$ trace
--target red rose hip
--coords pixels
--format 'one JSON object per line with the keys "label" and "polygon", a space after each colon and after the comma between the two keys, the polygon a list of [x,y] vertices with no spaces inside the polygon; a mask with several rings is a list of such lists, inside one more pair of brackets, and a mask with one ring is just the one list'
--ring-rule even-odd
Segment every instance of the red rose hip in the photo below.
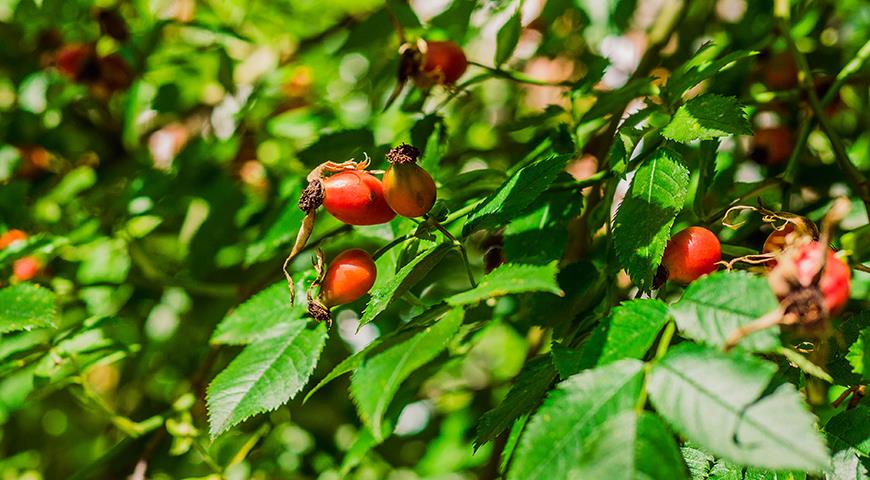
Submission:
{"label": "red rose hip", "polygon": [[438,84],[454,84],[463,74],[466,70],[468,65],[467,59],[461,47],[452,41],[428,41],[426,44],[426,49],[421,70],[427,76]]}
{"label": "red rose hip", "polygon": [[784,164],[790,156],[794,146],[794,139],[792,133],[787,127],[778,127],[764,128],[757,130],[753,138],[753,145],[750,157],[758,163],[772,166]]}
{"label": "red rose hip", "polygon": [[347,224],[361,226],[385,223],[395,218],[395,213],[389,206],[385,198],[381,181],[369,173],[361,170],[348,170],[333,175],[323,180],[324,199],[323,204],[326,210],[339,220]]}
{"label": "red rose hip", "polygon": [[29,256],[16,260],[13,265],[13,276],[20,281],[26,281],[30,280],[38,275],[42,268],[42,262],[35,257]]}
{"label": "red rose hip", "polygon": [[329,307],[353,302],[367,293],[374,284],[376,277],[376,266],[371,256],[362,249],[350,249],[341,253],[329,264],[321,287],[320,296],[325,306]]}
{"label": "red rose hip", "polygon": [[[848,265],[836,256],[834,250],[827,247],[827,258],[824,271],[818,285],[823,295],[828,312],[833,315],[842,310],[849,298],[850,288],[851,271]],[[794,261],[797,269],[797,275],[800,282],[805,285],[810,283],[817,271],[820,260],[820,251],[822,247],[819,242],[813,241],[801,247],[794,257]]]}
{"label": "red rose hip", "polygon": [[667,273],[667,279],[682,284],[688,284],[703,275],[708,274],[716,270],[716,263],[721,260],[721,245],[716,235],[706,228],[694,226],[682,230],[671,238],[666,247],[661,264]]}
{"label": "red rose hip", "polygon": [[12,244],[19,241],[23,241],[27,239],[28,235],[24,232],[20,230],[16,229],[10,229],[2,234],[0,237],[0,251],[8,247]]}

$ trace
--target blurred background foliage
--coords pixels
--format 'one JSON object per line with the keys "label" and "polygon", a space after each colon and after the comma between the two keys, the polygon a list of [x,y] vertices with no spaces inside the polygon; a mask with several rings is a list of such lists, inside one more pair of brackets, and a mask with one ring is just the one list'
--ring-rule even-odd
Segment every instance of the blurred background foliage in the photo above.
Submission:
{"label": "blurred background foliage", "polygon": [[[35,255],[45,267],[35,280],[57,292],[60,326],[0,336],[0,478],[122,478],[130,474],[162,479],[224,475],[228,478],[339,478],[352,466],[354,479],[489,478],[498,465],[490,444],[474,453],[470,444],[476,419],[502,399],[511,381],[540,342],[532,321],[514,321],[519,305],[506,298],[492,311],[493,321],[475,334],[466,354],[437,365],[437,374],[420,378],[415,400],[403,411],[395,435],[374,451],[360,456],[352,449],[361,428],[342,377],[303,404],[300,399],[209,442],[202,394],[207,383],[239,350],[209,346],[212,329],[231,307],[280,278],[280,266],[303,215],[294,206],[305,174],[320,161],[372,157],[375,168],[385,168],[384,151],[402,141],[437,150],[439,157],[425,164],[439,183],[444,207],[454,210],[490,191],[545,138],[572,151],[602,124],[575,122],[593,105],[594,92],[622,87],[643,58],[658,17],[675,3],[667,0],[584,1],[580,0],[475,1],[321,0],[247,1],[235,0],[1,0],[0,19],[0,225],[28,232],[27,243],[0,255],[0,274],[8,284],[12,259]],[[797,127],[799,95],[783,57],[786,45],[774,35],[771,1],[703,0],[690,3],[672,41],[657,47],[661,65],[649,73],[663,79],[707,41],[719,52],[753,48],[762,54],[723,73],[705,90],[739,97],[753,112],[755,125],[780,124]],[[521,7],[522,30],[516,50],[504,66],[514,80],[473,65],[463,80],[474,79],[463,92],[409,89],[391,109],[382,108],[396,81],[399,41],[390,18],[391,8],[409,35],[456,40],[475,63],[493,66],[498,30]],[[870,35],[870,9],[864,0],[795,2],[795,34],[819,78],[834,76]],[[860,170],[870,170],[870,116],[866,69],[840,91],[833,120]],[[342,310],[310,386],[351,351],[357,351],[413,308],[355,332],[362,302]],[[323,214],[313,238],[331,256],[350,245],[373,250],[412,225],[409,220],[352,230]],[[104,62],[97,81],[73,81],[57,70],[57,52],[70,44],[90,45]],[[809,140],[811,159],[798,175],[825,193],[840,181],[826,137],[814,131]],[[420,297],[463,287],[464,272],[456,258],[434,271]],[[762,179],[770,168],[744,161],[751,140],[741,137],[733,162],[735,179]],[[571,89],[514,82],[521,75],[550,82],[578,81]],[[594,172],[596,157],[574,164],[578,177]],[[472,246],[472,262],[481,269],[483,241]],[[857,277],[852,296],[868,294],[868,282]],[[808,191],[803,209],[824,208]],[[305,270],[311,257],[303,254],[293,266]]]}

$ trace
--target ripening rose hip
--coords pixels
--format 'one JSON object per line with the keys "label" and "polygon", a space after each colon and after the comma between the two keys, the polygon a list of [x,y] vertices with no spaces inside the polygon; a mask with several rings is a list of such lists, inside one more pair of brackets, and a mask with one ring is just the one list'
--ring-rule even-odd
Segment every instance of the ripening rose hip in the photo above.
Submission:
{"label": "ripening rose hip", "polygon": [[795,228],[793,224],[787,223],[782,229],[773,231],[768,237],[763,244],[762,253],[775,253],[781,251],[787,247],[788,240],[788,236],[794,232]]}
{"label": "ripening rose hip", "polygon": [[360,249],[351,249],[343,252],[329,263],[320,291],[320,296],[325,306],[329,307],[353,302],[367,293],[375,282],[377,270],[373,259],[368,253]]}
{"label": "ripening rose hip", "polygon": [[794,145],[794,139],[791,130],[785,127],[780,126],[778,127],[763,128],[757,130],[753,138],[753,145],[750,157],[759,164],[775,166],[786,163],[792,152]]}
{"label": "ripening rose hip", "polygon": [[27,281],[32,279],[37,276],[42,269],[43,266],[41,261],[35,257],[31,256],[27,256],[16,260],[13,265],[13,276],[20,281]]}
{"label": "ripening rose hip", "polygon": [[798,67],[790,54],[786,53],[778,53],[768,58],[764,65],[762,72],[763,80],[769,89],[774,90],[786,90],[796,87],[798,83]]}
{"label": "ripening rose hip", "polygon": [[439,84],[454,84],[464,73],[468,66],[468,61],[461,47],[452,41],[428,41],[426,44],[426,50],[421,70],[425,75]]}
{"label": "ripening rose hip", "polygon": [[661,264],[667,273],[667,279],[682,284],[688,284],[703,275],[708,274],[716,270],[716,263],[721,260],[721,245],[715,234],[706,228],[694,226],[685,229],[674,235],[667,244]]}
{"label": "ripening rose hip", "polygon": [[419,217],[429,212],[436,200],[437,190],[431,175],[415,163],[420,153],[417,149],[409,145],[403,144],[398,147],[391,149],[387,156],[391,164],[383,177],[384,194],[389,207],[400,215],[409,218]]}
{"label": "ripening rose hip", "polygon": [[385,198],[381,181],[369,173],[361,170],[348,170],[333,175],[323,180],[323,190],[324,194],[323,205],[327,211],[339,220],[345,223],[358,226],[379,224],[388,222],[395,217],[395,213],[389,206]]}
{"label": "ripening rose hip", "polygon": [[127,89],[132,83],[134,78],[134,74],[128,62],[122,57],[115,53],[99,58],[98,62],[100,73],[100,83],[110,91],[118,91]]}
{"label": "ripening rose hip", "polygon": [[58,71],[71,80],[78,82],[92,82],[98,80],[100,76],[99,60],[92,45],[82,44],[68,44],[63,47],[56,53],[55,60],[55,64]]}
{"label": "ripening rose hip", "polygon": [[[819,287],[824,297],[826,307],[831,315],[838,313],[845,305],[849,298],[851,273],[849,266],[841,259],[836,256],[834,250],[827,247],[827,258],[824,272],[819,282]],[[813,241],[801,247],[794,258],[798,279],[804,284],[808,284],[818,270],[819,250],[823,247],[819,242]]]}
{"label": "ripening rose hip", "polygon": [[23,241],[27,239],[28,235],[24,232],[20,230],[16,229],[10,229],[2,234],[0,237],[0,251],[8,247],[12,244],[19,241]]}

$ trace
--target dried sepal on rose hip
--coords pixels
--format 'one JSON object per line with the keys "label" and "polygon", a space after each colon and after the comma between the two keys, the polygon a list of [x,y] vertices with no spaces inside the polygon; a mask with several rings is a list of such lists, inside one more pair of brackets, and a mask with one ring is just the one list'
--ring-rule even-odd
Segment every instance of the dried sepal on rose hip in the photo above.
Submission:
{"label": "dried sepal on rose hip", "polygon": [[737,257],[726,263],[726,268],[730,270],[736,263],[763,264],[772,269],[776,264],[776,257],[780,256],[782,251],[792,247],[796,244],[805,241],[807,237],[817,241],[819,237],[819,231],[815,224],[805,217],[788,212],[780,211],[774,211],[761,207],[739,205],[731,208],[726,213],[723,222],[724,226],[735,229],[742,225],[731,220],[735,213],[747,210],[762,214],[762,221],[771,225],[774,231],[768,237],[763,245],[761,253]]}
{"label": "dried sepal on rose hip", "polygon": [[390,208],[401,216],[412,218],[419,217],[429,212],[435,202],[437,195],[437,188],[430,174],[416,163],[420,155],[420,151],[411,145],[403,144],[390,150],[387,155],[390,165],[383,177],[383,186],[385,199]]}
{"label": "dried sepal on rose hip", "polygon": [[721,261],[721,246],[719,240],[713,232],[703,227],[693,226],[685,229],[672,236],[665,249],[661,263],[654,282],[655,287],[661,286],[667,280],[682,284],[688,284],[700,277],[716,270],[717,263]]}
{"label": "dried sepal on rose hip", "polygon": [[322,252],[318,251],[314,262],[317,278],[309,288],[307,293],[309,314],[318,321],[325,321],[331,326],[331,320],[330,308],[339,305],[350,303],[365,295],[373,287],[377,274],[377,269],[373,259],[367,252],[361,249],[350,249],[342,252],[332,260],[324,271],[323,257]]}
{"label": "dried sepal on rose hip", "polygon": [[850,267],[827,245],[832,227],[844,217],[849,208],[849,200],[841,198],[835,201],[833,206],[826,216],[820,238],[815,241],[810,234],[792,240],[792,246],[779,252],[776,265],[768,275],[768,282],[773,292],[780,300],[780,307],[773,312],[735,330],[726,341],[726,348],[732,348],[744,337],[754,332],[776,325],[796,326],[801,334],[819,338],[829,335],[830,319],[842,310],[849,298],[851,274]]}
{"label": "dried sepal on rose hip", "polygon": [[287,268],[292,259],[304,248],[313,230],[317,210],[321,205],[337,219],[347,224],[359,226],[386,223],[393,219],[396,214],[385,201],[382,182],[366,170],[370,162],[367,158],[359,163],[352,160],[340,163],[325,162],[311,171],[307,177],[308,184],[300,196],[298,207],[306,214],[291,252],[284,262],[283,269],[291,294],[291,306],[295,300],[295,287]]}

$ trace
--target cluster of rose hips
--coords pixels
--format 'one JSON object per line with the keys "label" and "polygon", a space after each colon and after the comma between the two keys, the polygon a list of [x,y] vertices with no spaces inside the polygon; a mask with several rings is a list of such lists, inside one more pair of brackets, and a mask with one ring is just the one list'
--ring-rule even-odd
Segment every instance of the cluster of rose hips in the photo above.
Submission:
{"label": "cluster of rose hips", "polygon": [[[12,277],[14,281],[22,282],[30,280],[36,277],[43,270],[43,262],[35,256],[26,256],[16,260],[13,264],[13,273]],[[0,250],[3,250],[16,243],[26,241],[28,236],[25,232],[15,229],[11,229],[0,235]]]}
{"label": "cluster of rose hips", "polygon": [[[416,162],[421,152],[412,146],[403,144],[390,150],[387,155],[390,165],[381,180],[365,169],[370,165],[368,161],[339,163],[327,162],[314,169],[308,177],[309,182],[299,201],[299,208],[307,214],[292,251],[285,264],[285,274],[287,264],[305,245],[312,231],[316,210],[321,206],[335,218],[347,224],[358,226],[381,224],[391,221],[397,214],[409,218],[421,217],[428,213],[436,199],[436,188],[433,178]],[[318,278],[309,290],[309,313],[318,320],[330,321],[329,308],[354,301],[368,292],[376,279],[376,267],[372,256],[360,249],[350,249],[341,253],[331,261],[324,273],[321,258],[318,254]],[[288,281],[292,294],[295,288],[288,274]],[[316,296],[312,293],[319,285],[319,292]]]}
{"label": "cluster of rose hips", "polygon": [[[290,254],[284,262],[284,271],[291,294],[291,304],[295,298],[295,286],[287,270],[289,263],[305,246],[312,233],[317,209],[322,206],[337,219],[347,224],[358,226],[381,224],[391,221],[397,214],[409,218],[421,217],[427,214],[436,200],[436,186],[431,176],[416,163],[421,152],[412,146],[403,144],[390,150],[387,156],[390,164],[381,181],[367,170],[369,163],[368,159],[362,162],[349,161],[341,163],[327,162],[314,169],[307,177],[308,184],[299,201],[299,207],[306,215]],[[318,253],[315,262],[317,278],[308,290],[308,312],[317,320],[331,321],[330,308],[355,301],[370,290],[376,278],[376,267],[372,256],[360,249],[350,249],[341,253],[332,260],[324,272],[322,256]],[[397,86],[387,102],[387,107],[395,100],[408,80],[412,80],[419,88],[428,89],[436,85],[451,86],[467,71],[468,63],[462,48],[452,41],[428,41],[420,39],[414,43],[403,43],[399,50],[400,60]]]}
{"label": "cluster of rose hips", "polygon": [[[823,334],[829,325],[828,319],[841,311],[849,300],[851,271],[847,263],[837,256],[835,251],[827,245],[827,234],[820,236],[814,225],[808,219],[788,214],[766,213],[774,214],[768,218],[787,221],[769,235],[764,244],[761,255],[742,257],[735,260],[765,264],[768,270],[767,278],[772,290],[780,300],[780,309],[771,315],[734,332],[728,342],[728,347],[734,346],[742,338],[756,330],[777,324],[798,325],[802,333],[813,335]],[[666,280],[687,284],[716,270],[721,263],[721,245],[715,234],[706,228],[694,226],[680,231],[671,238],[666,247],[655,283],[658,287]]]}

